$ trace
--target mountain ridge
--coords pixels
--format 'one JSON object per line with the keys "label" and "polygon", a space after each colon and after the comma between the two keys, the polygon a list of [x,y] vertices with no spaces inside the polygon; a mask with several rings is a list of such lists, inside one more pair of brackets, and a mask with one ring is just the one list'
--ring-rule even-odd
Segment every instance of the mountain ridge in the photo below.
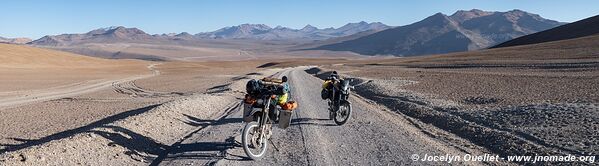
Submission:
{"label": "mountain ridge", "polygon": [[95,29],[86,33],[80,34],[71,34],[51,35],[47,35],[39,39],[29,42],[28,44],[38,45],[57,46],[75,44],[87,42],[99,42],[122,41],[129,41],[150,39],[154,38],[154,37],[137,28],[126,28],[122,26],[115,26],[117,27],[112,27]]}
{"label": "mountain ridge", "polygon": [[490,48],[497,48],[515,46],[548,42],[570,39],[599,34],[599,14],[585,19],[574,22],[543,31],[524,36],[519,37],[499,44]]}
{"label": "mountain ridge", "polygon": [[53,46],[61,46],[92,42],[120,42],[143,41],[147,42],[156,41],[198,40],[205,39],[242,39],[265,40],[323,40],[336,37],[346,36],[365,31],[376,30],[381,30],[391,27],[379,22],[367,23],[362,21],[357,23],[350,23],[338,28],[331,28],[319,29],[308,24],[303,29],[294,29],[286,27],[278,26],[274,28],[264,24],[249,24],[249,23],[226,27],[210,32],[204,32],[195,34],[191,34],[187,32],[162,34],[157,34],[151,35],[137,28],[127,28],[123,26],[114,26],[95,29],[85,33],[73,34],[47,35],[36,40],[25,42],[32,45]]}
{"label": "mountain ridge", "polygon": [[309,24],[300,29],[296,29],[279,26],[272,28],[263,24],[244,24],[222,28],[211,32],[205,32],[196,34],[199,38],[220,39],[247,39],[270,40],[308,39],[311,40],[322,40],[334,37],[340,37],[354,34],[365,31],[374,30],[381,30],[391,27],[382,23],[378,22],[367,23],[367,22],[362,21],[357,23],[348,23],[338,28],[330,28],[320,29]]}
{"label": "mountain ridge", "polygon": [[33,40],[30,40],[32,39],[22,37],[20,38],[5,38],[0,36],[0,43],[18,44],[25,44]]}
{"label": "mountain ridge", "polygon": [[460,10],[449,16],[442,13],[437,13],[422,20],[408,25],[391,28],[358,38],[337,43],[319,46],[311,49],[321,50],[344,51],[349,51],[365,55],[383,55],[410,56],[456,52],[483,49],[502,42],[518,37],[552,28],[564,24],[559,22],[543,18],[538,15],[516,9],[505,12],[489,11],[484,11],[477,9],[473,9],[468,11]]}

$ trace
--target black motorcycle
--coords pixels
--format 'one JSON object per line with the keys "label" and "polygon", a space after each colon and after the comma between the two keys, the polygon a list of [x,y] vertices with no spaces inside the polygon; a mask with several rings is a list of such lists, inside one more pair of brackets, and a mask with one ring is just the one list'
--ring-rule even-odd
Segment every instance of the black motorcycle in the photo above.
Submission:
{"label": "black motorcycle", "polygon": [[[267,150],[267,142],[271,137],[273,129],[272,128],[273,124],[278,123],[274,120],[281,120],[275,103],[277,94],[282,93],[280,88],[277,84],[264,83],[260,89],[260,92],[253,95],[247,94],[244,100],[244,121],[247,122],[242,132],[242,145],[245,153],[253,160],[257,160],[263,157]],[[279,127],[284,128],[288,127],[290,123],[290,119],[291,115],[287,115],[285,122],[279,122]]]}
{"label": "black motorcycle", "polygon": [[342,125],[346,123],[351,116],[352,108],[351,104],[349,101],[350,92],[355,87],[349,85],[352,79],[340,79],[342,80],[333,79],[331,83],[329,84],[327,88],[323,89],[323,93],[325,97],[328,101],[329,109],[329,118],[333,120],[338,125]]}

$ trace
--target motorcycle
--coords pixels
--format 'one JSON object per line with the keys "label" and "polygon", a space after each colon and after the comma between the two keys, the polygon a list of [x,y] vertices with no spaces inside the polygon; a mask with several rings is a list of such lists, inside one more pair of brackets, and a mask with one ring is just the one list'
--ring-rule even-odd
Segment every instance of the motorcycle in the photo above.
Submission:
{"label": "motorcycle", "polygon": [[244,121],[247,122],[242,132],[242,144],[245,154],[255,161],[263,157],[266,153],[268,144],[267,141],[272,137],[272,127],[275,123],[276,117],[279,117],[279,127],[286,128],[290,125],[291,112],[283,110],[279,113],[280,110],[274,110],[278,109],[275,104],[277,95],[276,95],[279,90],[276,85],[265,85],[263,90],[257,96],[251,97],[248,94],[244,100],[245,104],[244,117]]}
{"label": "motorcycle", "polygon": [[348,84],[354,80],[350,79],[345,79],[343,80],[334,80],[330,85],[330,93],[328,98],[329,114],[329,119],[332,119],[338,125],[342,125],[346,123],[351,116],[352,108],[351,104],[348,99],[349,99],[350,93],[355,87]]}

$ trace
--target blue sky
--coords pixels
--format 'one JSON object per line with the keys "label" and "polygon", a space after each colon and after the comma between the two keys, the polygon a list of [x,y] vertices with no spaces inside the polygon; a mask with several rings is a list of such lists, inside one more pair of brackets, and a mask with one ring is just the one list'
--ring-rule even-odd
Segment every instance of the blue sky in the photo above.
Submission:
{"label": "blue sky", "polygon": [[387,0],[250,0],[166,0],[162,1],[142,0],[138,1],[128,0],[105,0],[101,1],[87,0],[12,0],[3,2],[0,6],[0,37],[27,37],[36,39],[45,35],[53,35],[67,33],[83,33],[93,29],[118,25],[129,27],[137,27],[151,34],[157,34],[175,32],[188,32],[194,34],[199,32],[212,31],[223,27],[245,23],[262,23],[273,27],[279,25],[295,28],[301,28],[307,24],[321,28],[341,26],[349,22],[365,21],[370,22],[382,22],[392,26],[404,25],[412,23],[439,12],[451,14],[458,10],[469,10],[475,8],[490,11],[506,11],[514,9],[519,9],[533,13],[539,14],[543,17],[559,21],[570,22],[599,14],[599,0],[571,0],[567,1],[537,0],[424,0],[409,1]]}

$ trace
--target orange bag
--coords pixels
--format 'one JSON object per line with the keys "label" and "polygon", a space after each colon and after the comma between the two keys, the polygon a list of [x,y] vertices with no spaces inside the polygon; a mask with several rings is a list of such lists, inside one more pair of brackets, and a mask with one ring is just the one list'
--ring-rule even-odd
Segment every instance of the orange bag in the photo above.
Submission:
{"label": "orange bag", "polygon": [[245,95],[244,103],[252,105],[253,104],[256,102],[256,99],[252,97],[248,94]]}
{"label": "orange bag", "polygon": [[288,101],[290,102],[287,102],[281,105],[281,108],[284,110],[293,110],[297,108],[298,106],[297,102],[293,101]]}

